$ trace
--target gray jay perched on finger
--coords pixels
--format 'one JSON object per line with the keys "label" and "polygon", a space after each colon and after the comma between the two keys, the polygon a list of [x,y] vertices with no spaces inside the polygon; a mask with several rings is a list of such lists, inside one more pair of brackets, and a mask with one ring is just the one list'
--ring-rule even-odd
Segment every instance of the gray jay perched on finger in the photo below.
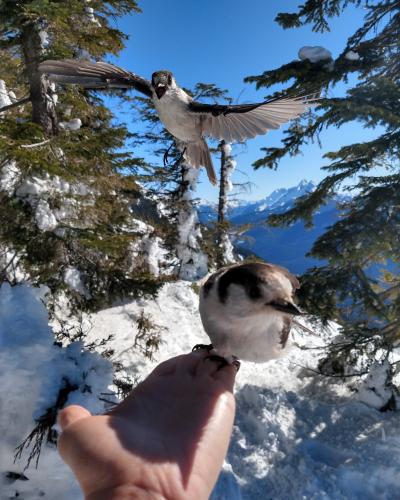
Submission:
{"label": "gray jay perched on finger", "polygon": [[236,359],[258,362],[264,362],[281,356],[287,344],[293,316],[302,314],[294,302],[294,293],[300,286],[296,277],[283,267],[266,263],[244,263],[221,268],[210,276],[203,285],[200,292],[200,315],[205,330],[212,342],[212,355],[217,355],[230,362]]}
{"label": "gray jay perched on finger", "polygon": [[299,116],[315,103],[315,99],[309,99],[305,96],[279,98],[253,104],[231,105],[207,104],[197,102],[181,88],[177,84],[171,72],[166,70],[154,72],[150,81],[133,73],[104,62],[91,62],[76,60],[48,60],[41,63],[39,70],[47,75],[51,81],[62,84],[78,84],[90,89],[123,88],[133,88],[151,99],[161,121],[165,127],[177,140],[177,144],[188,164],[197,168],[205,166],[210,182],[215,185],[217,181],[210,153],[205,138],[206,136],[229,142],[240,142],[278,128],[284,123]]}

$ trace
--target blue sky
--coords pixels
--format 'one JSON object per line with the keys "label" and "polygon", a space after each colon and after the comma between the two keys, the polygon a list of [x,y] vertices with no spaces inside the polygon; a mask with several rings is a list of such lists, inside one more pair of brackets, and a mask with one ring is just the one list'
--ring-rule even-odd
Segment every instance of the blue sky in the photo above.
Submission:
{"label": "blue sky", "polygon": [[[244,84],[243,79],[247,76],[260,74],[297,58],[298,49],[305,45],[321,45],[330,50],[335,58],[343,49],[348,36],[361,24],[364,13],[362,9],[349,8],[341,17],[332,21],[330,33],[313,33],[310,27],[287,30],[283,30],[274,20],[277,13],[295,11],[299,1],[246,0],[138,0],[143,12],[119,19],[114,23],[120,30],[129,35],[126,47],[113,62],[147,78],[155,71],[161,69],[170,69],[180,85],[190,88],[198,82],[214,83],[219,87],[228,90],[231,97],[241,103],[262,101],[269,91],[265,89],[257,91],[254,84]],[[260,199],[276,188],[291,186],[304,179],[319,181],[325,174],[319,168],[327,162],[321,157],[324,153],[350,142],[365,140],[372,136],[373,132],[363,129],[356,123],[337,130],[331,129],[322,135],[323,147],[313,144],[305,147],[301,156],[282,160],[278,170],[261,169],[254,171],[250,164],[262,156],[259,148],[267,146],[278,146],[283,136],[282,130],[270,132],[266,135],[248,141],[246,146],[239,146],[234,150],[237,154],[238,171],[233,178],[234,182],[253,182],[252,192],[239,197],[250,199]],[[218,188],[211,187],[202,171],[197,196],[216,201]],[[129,123],[129,114],[123,114],[123,120]],[[215,166],[219,159],[214,158]]]}

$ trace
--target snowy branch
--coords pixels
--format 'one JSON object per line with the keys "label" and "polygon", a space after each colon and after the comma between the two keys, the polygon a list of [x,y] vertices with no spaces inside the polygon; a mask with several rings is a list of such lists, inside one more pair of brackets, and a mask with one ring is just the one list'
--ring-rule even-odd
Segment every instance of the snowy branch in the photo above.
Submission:
{"label": "snowy branch", "polygon": [[20,100],[6,106],[4,106],[1,108],[0,109],[0,113],[7,111],[15,107],[25,104],[30,101],[30,96],[26,96]]}

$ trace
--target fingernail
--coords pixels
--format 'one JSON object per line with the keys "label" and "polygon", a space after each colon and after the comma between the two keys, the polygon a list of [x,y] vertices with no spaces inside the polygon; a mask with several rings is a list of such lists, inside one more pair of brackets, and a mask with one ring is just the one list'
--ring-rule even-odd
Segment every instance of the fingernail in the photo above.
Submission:
{"label": "fingernail", "polygon": [[236,367],[238,373],[239,369],[240,371],[241,364],[239,360],[235,360],[231,363]]}

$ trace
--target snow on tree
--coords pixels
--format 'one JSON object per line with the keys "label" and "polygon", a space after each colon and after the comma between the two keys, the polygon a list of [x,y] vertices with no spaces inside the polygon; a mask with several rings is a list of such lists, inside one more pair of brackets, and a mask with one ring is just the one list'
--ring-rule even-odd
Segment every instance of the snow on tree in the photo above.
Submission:
{"label": "snow on tree", "polygon": [[[285,29],[311,24],[314,31],[324,32],[329,29],[329,18],[340,15],[350,4],[365,11],[364,22],[345,43],[342,52],[326,66],[328,51],[308,47],[301,50],[302,60],[295,60],[278,68],[246,79],[257,84],[258,89],[288,82],[290,86],[285,93],[315,93],[316,86],[326,91],[314,113],[306,123],[296,122],[288,128],[282,147],[263,148],[265,155],[254,163],[255,168],[266,166],[274,169],[286,154],[295,155],[308,140],[318,138],[321,131],[331,126],[338,127],[356,121],[376,131],[376,137],[370,140],[344,145],[337,151],[324,153],[328,163],[322,168],[327,174],[313,192],[299,198],[291,209],[284,213],[270,217],[269,223],[278,226],[287,226],[302,218],[310,226],[313,215],[320,205],[326,203],[341,189],[353,190],[351,200],[341,205],[341,218],[318,238],[309,254],[324,261],[323,265],[311,269],[302,277],[300,294],[304,310],[326,319],[335,319],[342,325],[344,338],[340,348],[334,347],[331,353],[335,360],[331,367],[341,367],[355,359],[365,359],[365,370],[374,362],[380,352],[388,353],[398,345],[400,338],[400,284],[398,271],[400,258],[399,221],[400,82],[398,41],[400,36],[400,14],[398,2],[384,0],[380,2],[332,0],[313,1],[308,0],[293,13],[280,13],[276,20]],[[344,95],[335,97],[338,82],[348,83],[352,74],[358,79],[354,86],[348,85]],[[397,365],[391,364],[393,372]]]}
{"label": "snow on tree", "polygon": [[195,281],[205,276],[208,271],[208,262],[207,255],[202,251],[200,243],[202,235],[199,221],[196,209],[192,202],[192,193],[196,190],[197,179],[199,174],[199,170],[192,167],[182,161],[182,182],[178,191],[178,195],[176,199],[176,204],[178,212],[177,218],[178,228],[178,240],[176,248],[179,265],[178,275],[182,280]]}
{"label": "snow on tree", "polygon": [[229,223],[226,218],[228,206],[228,194],[232,191],[233,187],[231,179],[232,174],[236,166],[236,162],[232,157],[232,146],[224,141],[220,141],[219,148],[221,152],[221,161],[219,187],[218,210],[216,243],[217,241],[216,262],[218,267],[233,263],[236,261],[233,250],[233,246],[229,236]]}

